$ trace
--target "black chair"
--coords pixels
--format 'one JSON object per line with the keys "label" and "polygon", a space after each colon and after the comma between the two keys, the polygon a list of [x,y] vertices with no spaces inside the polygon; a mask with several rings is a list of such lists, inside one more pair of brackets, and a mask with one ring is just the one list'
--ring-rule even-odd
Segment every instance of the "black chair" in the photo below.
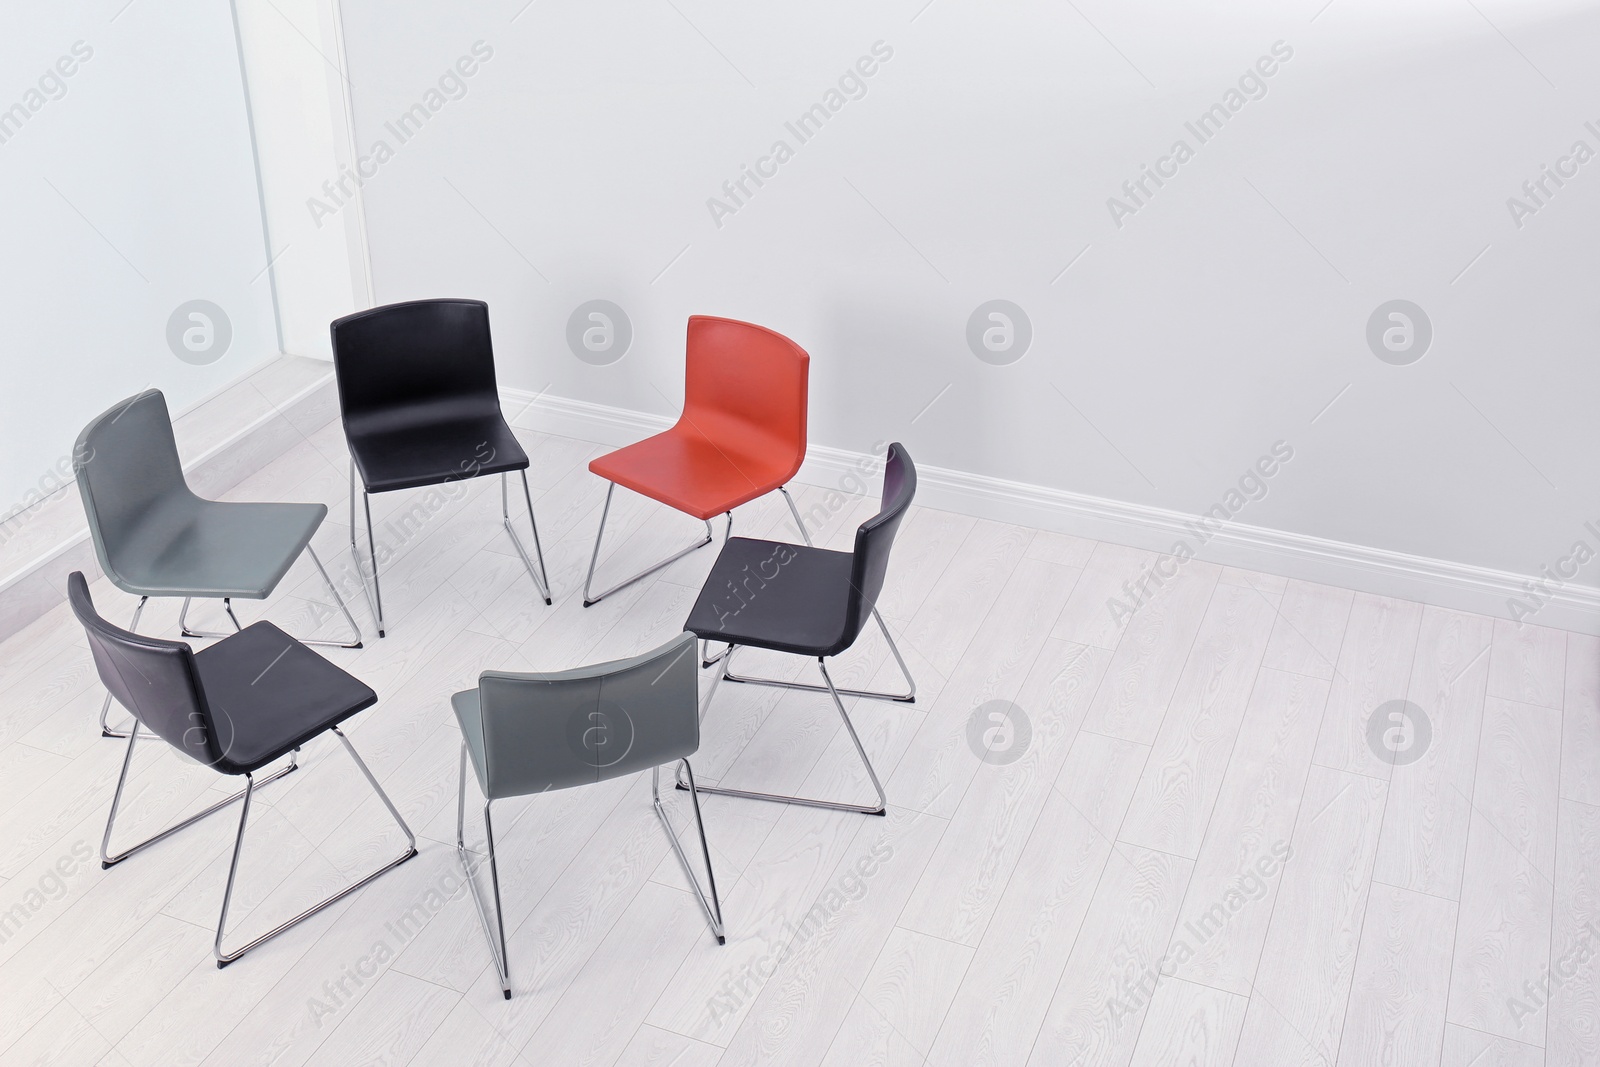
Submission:
{"label": "black chair", "polygon": [[[73,571],[68,582],[70,605],[85,631],[101,681],[135,718],[101,846],[101,868],[108,868],[242,798],[240,820],[213,946],[219,969],[417,855],[414,835],[339,727],[342,722],[378,701],[373,690],[271,624],[259,621],[197,653],[185,643],[138,635],[107,622],[95,611],[83,573]],[[296,771],[299,748],[329,730],[339,738],[407,838],[407,849],[400,857],[235,950],[225,951],[222,944],[254,789]],[[183,754],[223,774],[245,776],[245,788],[141,842],[112,855],[110,839],[140,729],[148,729]],[[288,765],[257,782],[255,773],[287,754]]]}
{"label": "black chair", "polygon": [[[700,792],[767,800],[881,815],[886,814],[886,795],[840,697],[846,695],[909,703],[915,699],[915,683],[877,608],[895,535],[914,497],[917,478],[914,464],[898,442],[888,449],[880,512],[857,529],[853,553],[747,538],[727,540],[684,627],[705,640],[729,643],[704,704],[707,708],[720,681],[829,692],[878,795],[876,807],[703,785],[692,786]],[[826,659],[851,648],[871,615],[876,619],[909,687],[903,694],[836,688],[828,672]],[[745,646],[816,657],[824,685],[733,675],[730,665],[735,651]],[[692,788],[679,777],[678,788]]]}
{"label": "black chair", "polygon": [[[352,460],[350,481],[351,547],[381,638],[385,632],[369,494],[431,486],[500,473],[503,523],[546,605],[552,602],[527,480],[528,457],[503,417],[500,405],[486,303],[474,300],[433,298],[378,307],[340,318],[330,325],[342,420]],[[506,475],[520,472],[539,565],[537,571],[510,521]],[[356,545],[355,478],[360,472],[369,546],[368,563],[362,562]]]}

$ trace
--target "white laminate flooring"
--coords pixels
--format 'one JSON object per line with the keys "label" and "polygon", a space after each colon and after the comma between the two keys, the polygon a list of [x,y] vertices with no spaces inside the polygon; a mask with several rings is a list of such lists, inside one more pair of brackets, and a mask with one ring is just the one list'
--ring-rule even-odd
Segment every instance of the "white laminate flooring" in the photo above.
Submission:
{"label": "white laminate flooring", "polygon": [[[516,997],[504,1002],[452,849],[459,737],[447,700],[487,668],[550,669],[632,654],[677,633],[717,549],[707,548],[588,610],[579,593],[605,488],[585,467],[599,446],[522,431],[556,604],[541,604],[498,523],[499,491],[490,480],[374,498],[390,636],[377,641],[349,561],[343,444],[332,424],[238,487],[235,499],[325,500],[333,508],[316,544],[369,633],[364,650],[326,653],[381,694],[348,733],[418,835],[419,857],[221,972],[209,955],[236,819],[222,813],[105,872],[96,857],[124,744],[97,736],[101,686],[65,604],[0,647],[0,1062],[165,1067],[188,1064],[676,1065],[1035,1065],[1571,1066],[1600,1064],[1600,640],[1190,561],[1128,619],[1106,604],[1150,568],[1152,553],[918,508],[902,528],[881,605],[919,684],[916,705],[847,702],[891,798],[885,819],[712,796],[703,805],[730,940],[715,944],[650,806],[647,775],[496,805],[500,878]],[[310,745],[301,772],[262,790],[252,815],[231,927],[247,937],[398,852],[399,835],[336,743]],[[703,781],[863,800],[870,790],[835,712],[818,694],[723,684],[706,718],[696,768]],[[127,842],[220,797],[233,784],[151,742],[138,749],[117,840]],[[624,492],[613,505],[600,581],[630,572],[693,538],[697,523]],[[240,608],[298,633],[336,630],[314,569],[302,561],[270,602]],[[808,486],[795,493],[826,546],[844,549],[876,501]],[[840,685],[882,689],[900,684],[882,637],[872,628],[834,667]],[[795,538],[780,498],[738,509],[734,534]],[[815,667],[793,658],[746,652],[742,668],[800,679]],[[125,620],[133,602],[100,580],[93,592],[108,618]],[[154,604],[141,628],[171,635],[177,605]],[[696,856],[683,793],[667,801]],[[481,841],[480,803],[470,800],[467,833]]]}

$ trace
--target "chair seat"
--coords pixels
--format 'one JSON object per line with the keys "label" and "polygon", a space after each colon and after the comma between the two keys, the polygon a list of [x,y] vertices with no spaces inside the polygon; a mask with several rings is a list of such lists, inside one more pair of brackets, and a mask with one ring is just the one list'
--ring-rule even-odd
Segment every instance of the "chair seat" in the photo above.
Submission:
{"label": "chair seat", "polygon": [[771,458],[754,456],[726,441],[716,441],[680,424],[668,430],[592,460],[588,468],[598,476],[699,519],[708,519],[778,489],[792,473],[793,457],[787,457],[789,465]]}
{"label": "chair seat", "polygon": [[270,595],[309,542],[328,511],[323,504],[227,502],[204,500],[186,493],[166,497],[130,531],[111,556],[108,576],[121,590],[138,596],[263,599]]}
{"label": "chair seat", "polygon": [[726,541],[684,626],[700,638],[809,656],[832,656],[849,646],[842,632],[846,615],[852,563],[852,554],[778,542],[736,537]]}
{"label": "chair seat", "polygon": [[211,714],[217,743],[223,754],[215,769],[228,774],[243,774],[259,768],[377,702],[374,690],[270,623],[260,621],[194,654],[195,663]]}
{"label": "chair seat", "polygon": [[391,424],[376,426],[346,425],[347,439],[360,477],[369,494],[435,485],[449,481],[526,469],[529,463],[526,453],[499,412],[477,415],[435,420],[398,426]]}

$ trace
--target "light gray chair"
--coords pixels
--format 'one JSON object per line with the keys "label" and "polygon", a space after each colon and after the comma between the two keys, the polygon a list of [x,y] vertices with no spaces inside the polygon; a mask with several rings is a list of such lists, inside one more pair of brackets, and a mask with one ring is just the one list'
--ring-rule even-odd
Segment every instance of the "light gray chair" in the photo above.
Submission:
{"label": "light gray chair", "polygon": [[[185,481],[163,393],[152,388],[122,402],[93,420],[80,434],[73,454],[75,473],[95,550],[102,569],[116,587],[140,598],[128,629],[134,630],[150,597],[183,597],[179,626],[184,637],[219,638],[226,634],[189,629],[186,615],[192,598],[220,599],[236,630],[243,629],[230,603],[235,599],[266,599],[303,551],[310,555],[351,630],[349,641],[308,641],[304,643],[362,648],[360,630],[309,542],[329,509],[321,503],[217,502],[195,496]],[[109,692],[100,712],[103,736],[126,737],[106,723],[112,697]]]}
{"label": "light gray chair", "polygon": [[[678,761],[693,784],[688,758],[699,745],[698,682],[695,636],[686,632],[657,649],[632,658],[552,673],[483,672],[478,688],[457,693],[451,701],[463,735],[458,796],[457,850],[495,963],[505,999],[511,992],[491,811],[493,801],[595,783],[651,769],[654,808],[720,945],[726,943],[723,922],[697,794],[690,790],[710,891],[703,891],[660,799],[660,765]],[[483,795],[486,854],[466,848],[464,831],[467,771],[469,760]],[[487,859],[495,914],[492,920],[476,879],[476,869]]]}

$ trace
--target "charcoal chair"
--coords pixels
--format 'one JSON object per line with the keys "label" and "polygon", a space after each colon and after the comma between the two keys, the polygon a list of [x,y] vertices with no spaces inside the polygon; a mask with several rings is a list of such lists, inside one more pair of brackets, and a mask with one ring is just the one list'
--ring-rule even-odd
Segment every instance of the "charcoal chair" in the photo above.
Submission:
{"label": "charcoal chair", "polygon": [[[302,551],[311,557],[351,631],[350,640],[306,642],[361,649],[361,631],[309,542],[329,510],[321,503],[214,502],[195,495],[186,484],[164,395],[153,388],[127,399],[96,418],[80,434],[73,453],[76,478],[98,560],[107,577],[119,589],[140,598],[128,629],[135,629],[150,597],[183,597],[179,628],[185,637],[217,638],[225,634],[189,628],[186,617],[192,598],[220,599],[236,631],[242,627],[232,607],[233,599],[263,599],[270,596]],[[103,736],[127,736],[107,724],[112,695],[107,694],[99,717]]]}
{"label": "charcoal chair", "polygon": [[[915,700],[915,683],[877,607],[896,533],[915,495],[917,478],[913,461],[898,442],[888,448],[880,511],[858,527],[852,553],[748,538],[730,538],[718,556],[684,627],[706,641],[728,642],[729,647],[705,700],[707,708],[721,681],[821,692],[830,695],[877,793],[878,803],[865,805],[695,784],[678,779],[680,789],[881,815],[886,814],[886,795],[841,699],[842,694],[911,704]],[[870,616],[875,618],[909,687],[901,694],[836,688],[825,661],[852,647]],[[816,658],[824,685],[736,675],[731,670],[734,653],[746,646]]]}
{"label": "charcoal chair", "polygon": [[[386,631],[379,580],[379,552],[373,533],[369,495],[450,483],[487,475],[501,475],[502,523],[545,604],[552,601],[527,479],[528,457],[503,417],[498,392],[487,305],[475,299],[428,299],[382,306],[339,318],[330,327],[342,422],[350,453],[350,547],[381,638]],[[507,476],[519,472],[538,563],[537,570],[510,520]],[[363,562],[356,541],[355,484],[360,475],[369,554]]]}
{"label": "charcoal chair", "polygon": [[[196,653],[184,642],[142,636],[110,624],[96,612],[82,572],[72,572],[68,584],[70,605],[85,630],[99,677],[134,719],[101,846],[101,868],[109,868],[242,798],[243,802],[212,953],[219,969],[417,855],[414,835],[339,726],[347,719],[377,702],[372,689],[266,621],[256,623]],[[309,741],[330,730],[340,740],[404,834],[408,845],[400,857],[236,949],[224,950],[223,940],[254,790],[297,770],[298,750]],[[146,728],[182,754],[225,775],[245,776],[244,789],[113,855],[111,838],[136,743]],[[255,774],[286,755],[289,764],[258,781]]]}
{"label": "charcoal chair", "polygon": [[[632,658],[552,673],[483,672],[478,688],[456,693],[451,702],[463,735],[458,794],[457,849],[506,999],[512,997],[491,812],[493,801],[595,783],[651,769],[653,807],[720,944],[726,943],[721,909],[697,795],[692,805],[709,887],[701,888],[659,796],[660,765],[677,761],[690,782],[694,781],[688,758],[699,745],[698,677],[694,636],[685,633],[657,649]],[[487,852],[467,848],[464,827],[468,762],[482,791]],[[477,873],[485,860],[489,868],[493,918],[478,885]]]}

